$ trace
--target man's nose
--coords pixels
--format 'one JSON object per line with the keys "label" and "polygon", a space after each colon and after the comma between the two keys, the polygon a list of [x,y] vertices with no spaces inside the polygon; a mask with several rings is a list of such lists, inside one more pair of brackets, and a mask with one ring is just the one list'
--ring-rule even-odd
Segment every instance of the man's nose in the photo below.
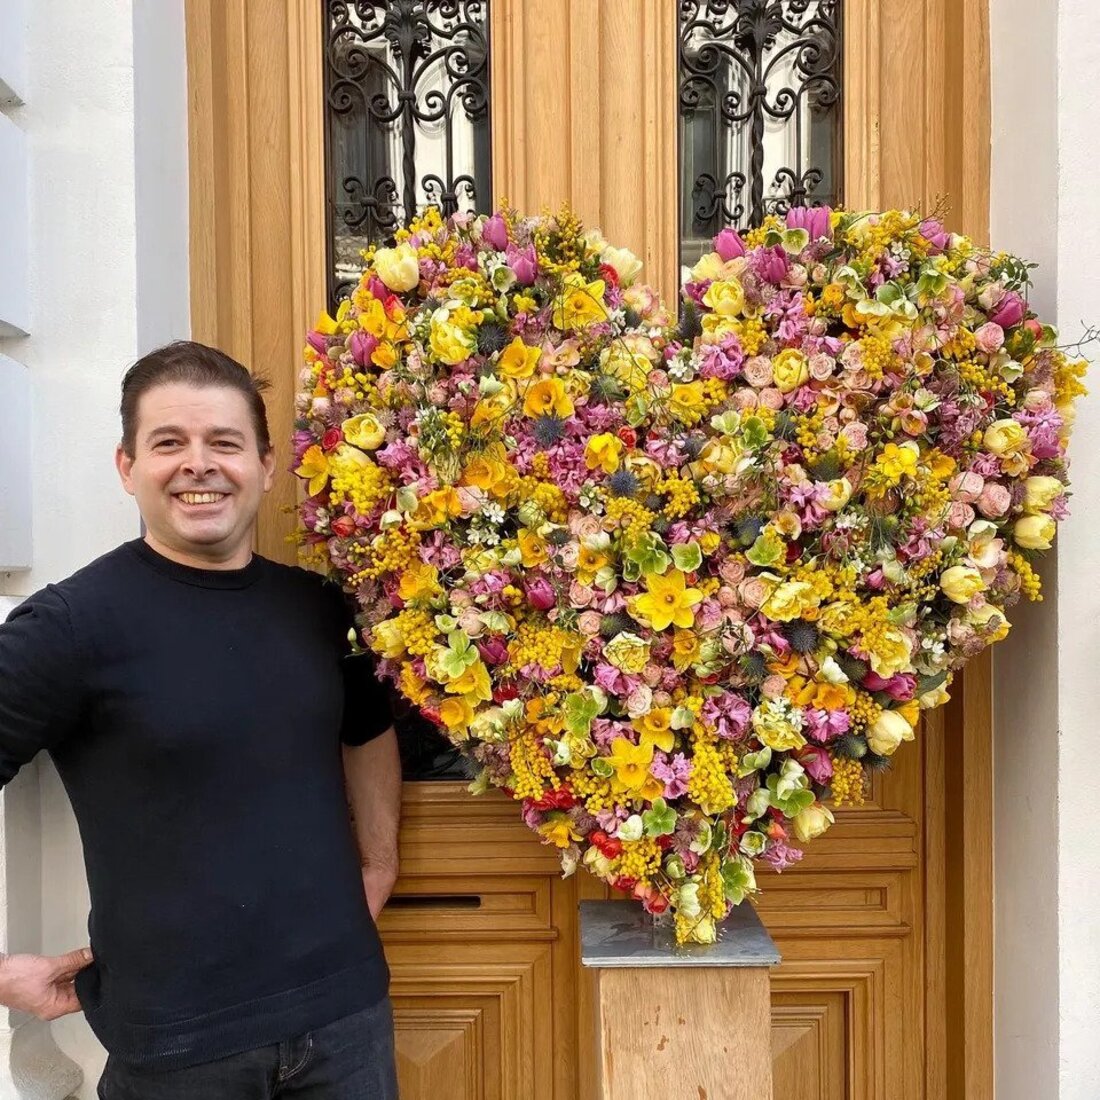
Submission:
{"label": "man's nose", "polygon": [[215,468],[213,452],[201,444],[196,444],[187,450],[183,458],[183,469],[190,475],[201,478],[213,472]]}

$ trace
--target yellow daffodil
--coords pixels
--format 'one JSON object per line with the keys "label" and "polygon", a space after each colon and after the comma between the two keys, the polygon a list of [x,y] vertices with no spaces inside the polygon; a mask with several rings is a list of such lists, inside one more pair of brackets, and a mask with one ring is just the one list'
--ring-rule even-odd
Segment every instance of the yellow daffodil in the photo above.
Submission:
{"label": "yellow daffodil", "polygon": [[687,629],[694,625],[694,608],[703,598],[702,592],[694,588],[687,588],[685,574],[676,569],[671,569],[665,575],[651,574],[645,578],[646,593],[633,598],[633,608],[656,630],[663,630],[672,625]]}
{"label": "yellow daffodil", "polygon": [[409,601],[433,595],[439,588],[438,568],[415,558],[402,573],[398,585],[398,594],[402,600]]}
{"label": "yellow daffodil", "polygon": [[440,719],[450,732],[454,732],[467,729],[474,716],[474,708],[464,695],[456,695],[444,699],[439,708]]}
{"label": "yellow daffodil", "polygon": [[452,680],[445,685],[445,689],[448,693],[462,695],[472,706],[476,706],[479,701],[489,701],[492,697],[492,687],[487,669],[482,661],[477,660],[464,671],[460,676]]}
{"label": "yellow daffodil", "polygon": [[555,327],[567,331],[586,327],[594,323],[605,321],[608,316],[604,303],[605,284],[603,280],[588,282],[578,273],[571,273],[564,281],[561,291],[554,301],[552,321]]}
{"label": "yellow daffodil", "polygon": [[497,369],[504,376],[515,379],[526,379],[532,376],[542,354],[541,348],[527,345],[518,335],[502,352],[497,362]]}
{"label": "yellow daffodil", "polygon": [[634,745],[627,738],[616,738],[612,743],[610,755],[605,760],[615,769],[615,777],[619,786],[630,792],[639,792],[649,777],[648,769],[653,757],[653,744]]}
{"label": "yellow daffodil", "polygon": [[573,414],[574,407],[562,381],[555,377],[541,380],[530,386],[525,392],[523,408],[524,415],[530,417],[551,416],[559,418],[567,418]]}
{"label": "yellow daffodil", "polygon": [[557,848],[567,848],[572,843],[582,839],[582,835],[577,831],[574,823],[567,813],[554,813],[548,816],[547,820],[538,826],[538,833]]}
{"label": "yellow daffodil", "polygon": [[699,380],[690,383],[673,385],[669,401],[669,410],[676,419],[686,424],[695,424],[701,419],[705,410],[705,400],[703,383]]}
{"label": "yellow daffodil", "polygon": [[604,472],[610,474],[619,469],[624,445],[618,437],[611,433],[600,433],[589,439],[586,446],[585,455],[586,466],[590,469],[600,469]]}
{"label": "yellow daffodil", "polygon": [[546,562],[549,557],[549,550],[546,541],[535,532],[528,528],[522,528],[516,536],[522,559],[522,563],[525,568],[533,568]]}
{"label": "yellow daffodil", "polygon": [[329,463],[327,457],[319,445],[312,445],[305,453],[300,464],[295,471],[296,475],[304,479],[309,479],[308,491],[311,496],[320,493],[324,488],[329,478]]}

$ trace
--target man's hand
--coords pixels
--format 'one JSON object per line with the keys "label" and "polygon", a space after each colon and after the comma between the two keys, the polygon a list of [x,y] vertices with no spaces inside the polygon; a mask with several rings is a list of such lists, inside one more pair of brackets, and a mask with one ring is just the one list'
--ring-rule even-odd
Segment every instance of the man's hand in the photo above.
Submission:
{"label": "man's hand", "polygon": [[47,1021],[81,1010],[73,985],[76,975],[93,961],[90,949],[84,948],[56,957],[22,954],[0,956],[0,1003],[10,1008],[25,1012]]}
{"label": "man's hand", "polygon": [[377,921],[380,913],[391,894],[397,878],[396,866],[387,866],[376,864],[365,864],[362,868],[362,878],[367,902],[372,918]]}

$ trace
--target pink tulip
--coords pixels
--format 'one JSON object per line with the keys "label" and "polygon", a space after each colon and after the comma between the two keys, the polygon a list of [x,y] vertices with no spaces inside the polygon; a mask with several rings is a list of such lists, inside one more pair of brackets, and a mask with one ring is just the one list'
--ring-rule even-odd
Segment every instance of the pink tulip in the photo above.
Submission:
{"label": "pink tulip", "polygon": [[362,330],[358,330],[352,333],[349,340],[349,348],[356,363],[362,367],[370,364],[373,351],[378,347],[378,340],[376,336]]}
{"label": "pink tulip", "polygon": [[504,251],[508,244],[507,226],[502,216],[498,213],[488,218],[482,228],[482,239],[499,251]]}
{"label": "pink tulip", "polygon": [[508,658],[508,648],[505,640],[500,636],[479,640],[475,643],[484,663],[494,666],[504,663]]}
{"label": "pink tulip", "polygon": [[529,245],[522,250],[517,248],[512,244],[507,244],[506,259],[520,285],[530,285],[534,283],[537,275],[537,260],[534,245]]}
{"label": "pink tulip", "polygon": [[939,220],[930,218],[923,221],[919,226],[921,234],[933,247],[936,251],[941,252],[947,247],[950,237]]}
{"label": "pink tulip", "polygon": [[791,207],[788,211],[786,217],[786,223],[789,228],[796,229],[805,229],[808,233],[811,242],[829,237],[831,208],[827,206],[817,207]]}
{"label": "pink tulip", "polygon": [[546,611],[555,606],[557,602],[556,595],[550,582],[545,577],[536,577],[526,583],[525,590],[528,601],[537,610]]}
{"label": "pink tulip", "polygon": [[310,332],[307,337],[308,344],[316,351],[322,355],[326,353],[328,344],[326,336],[320,332],[315,330]]}
{"label": "pink tulip", "polygon": [[744,242],[735,229],[725,227],[714,239],[714,248],[724,262],[744,255],[746,250]]}

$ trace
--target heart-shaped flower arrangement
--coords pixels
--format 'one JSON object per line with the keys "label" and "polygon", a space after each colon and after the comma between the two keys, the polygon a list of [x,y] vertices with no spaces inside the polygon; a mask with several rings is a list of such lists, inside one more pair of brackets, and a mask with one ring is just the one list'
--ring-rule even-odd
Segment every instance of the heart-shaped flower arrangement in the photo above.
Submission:
{"label": "heart-shaped flower arrangement", "polygon": [[584,230],[570,213],[534,218],[424,214],[399,233],[395,247],[367,251],[359,287],[310,334],[297,407],[295,465],[309,492],[301,506],[303,548],[360,602],[363,643],[379,658],[379,672],[461,747],[476,769],[475,791],[495,784],[520,802],[525,822],[559,850],[566,872],[580,864],[657,912],[673,908],[679,940],[710,941],[730,907],[755,891],[754,860],[785,868],[833,819],[826,803],[861,802],[865,776],[914,735],[920,711],[945,702],[953,671],[1009,629],[1005,610],[1021,596],[1039,597],[1032,557],[1049,546],[1066,507],[1065,445],[1084,366],[1066,356],[1025,305],[1026,268],[912,214],[795,210],[744,235],[725,229],[689,274],[678,324],[639,277],[639,260]]}

